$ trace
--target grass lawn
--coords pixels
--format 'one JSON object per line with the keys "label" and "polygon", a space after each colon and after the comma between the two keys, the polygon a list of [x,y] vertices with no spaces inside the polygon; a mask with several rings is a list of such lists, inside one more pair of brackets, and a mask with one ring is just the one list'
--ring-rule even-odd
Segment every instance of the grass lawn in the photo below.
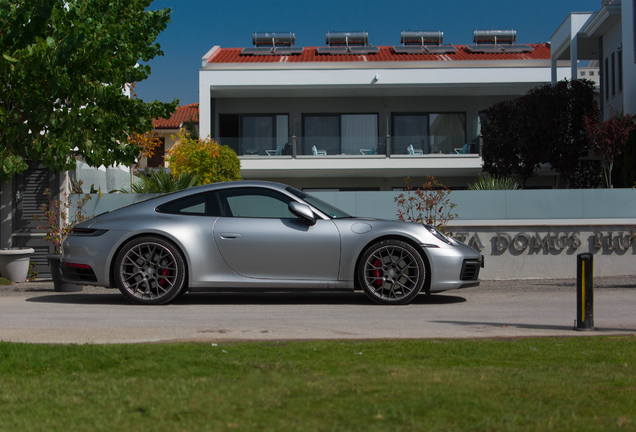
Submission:
{"label": "grass lawn", "polygon": [[255,431],[568,431],[636,431],[636,336],[624,337],[588,337],[499,340],[412,340],[280,342],[195,344],[82,345],[36,345],[0,343],[0,431]]}

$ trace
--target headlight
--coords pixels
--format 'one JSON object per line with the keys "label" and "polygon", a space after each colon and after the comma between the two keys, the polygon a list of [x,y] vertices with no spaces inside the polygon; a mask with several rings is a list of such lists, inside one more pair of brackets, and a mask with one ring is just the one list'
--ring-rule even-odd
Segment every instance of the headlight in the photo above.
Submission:
{"label": "headlight", "polygon": [[433,235],[438,239],[448,244],[452,244],[451,240],[444,234],[436,228],[432,226],[428,225],[425,225],[425,228]]}

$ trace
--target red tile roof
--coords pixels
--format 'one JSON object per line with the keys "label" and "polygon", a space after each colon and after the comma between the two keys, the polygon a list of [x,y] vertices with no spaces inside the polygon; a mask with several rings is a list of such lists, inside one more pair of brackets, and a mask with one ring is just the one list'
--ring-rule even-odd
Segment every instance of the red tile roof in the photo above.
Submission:
{"label": "red tile roof", "polygon": [[220,48],[210,56],[207,63],[278,63],[282,62],[289,63],[305,63],[316,62],[320,63],[351,62],[410,62],[435,61],[516,60],[550,59],[550,44],[540,43],[542,44],[529,44],[535,51],[522,53],[473,53],[464,45],[453,45],[458,51],[454,53],[442,54],[397,54],[391,46],[381,46],[379,53],[363,55],[340,55],[318,54],[316,47],[305,47],[302,54],[285,56],[281,55],[241,55],[242,48]]}
{"label": "red tile roof", "polygon": [[153,120],[153,125],[155,129],[179,129],[181,125],[186,123],[192,119],[197,125],[199,120],[199,104],[197,103],[177,107],[176,110],[169,119],[165,119],[161,118]]}

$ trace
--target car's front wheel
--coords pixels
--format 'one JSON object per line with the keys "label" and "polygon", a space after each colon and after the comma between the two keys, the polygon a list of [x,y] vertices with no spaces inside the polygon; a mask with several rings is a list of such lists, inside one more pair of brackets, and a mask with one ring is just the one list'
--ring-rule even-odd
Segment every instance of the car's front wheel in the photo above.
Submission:
{"label": "car's front wheel", "polygon": [[417,250],[407,243],[397,240],[385,240],[374,244],[364,252],[358,264],[357,273],[358,281],[369,298],[380,304],[406,304],[415,298],[422,288],[426,280],[427,275],[425,263]]}
{"label": "car's front wheel", "polygon": [[135,239],[126,244],[118,254],[115,262],[114,273],[116,283],[120,291],[131,301],[138,304],[163,304],[172,300],[184,289],[186,278],[185,272],[186,268],[184,259],[182,254],[174,244],[160,237],[154,236],[143,236]]}

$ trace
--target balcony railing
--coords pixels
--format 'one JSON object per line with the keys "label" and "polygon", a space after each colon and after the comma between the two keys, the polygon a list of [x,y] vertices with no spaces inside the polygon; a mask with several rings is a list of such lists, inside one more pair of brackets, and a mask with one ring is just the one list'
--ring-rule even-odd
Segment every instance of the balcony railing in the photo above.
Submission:
{"label": "balcony railing", "polygon": [[254,157],[282,157],[293,158],[305,156],[380,156],[389,157],[401,155],[413,156],[481,154],[481,137],[467,143],[455,136],[411,137],[351,137],[347,138],[321,137],[291,137],[287,142],[283,143],[276,143],[274,139],[262,139],[220,138],[220,144],[230,146],[239,156]]}

